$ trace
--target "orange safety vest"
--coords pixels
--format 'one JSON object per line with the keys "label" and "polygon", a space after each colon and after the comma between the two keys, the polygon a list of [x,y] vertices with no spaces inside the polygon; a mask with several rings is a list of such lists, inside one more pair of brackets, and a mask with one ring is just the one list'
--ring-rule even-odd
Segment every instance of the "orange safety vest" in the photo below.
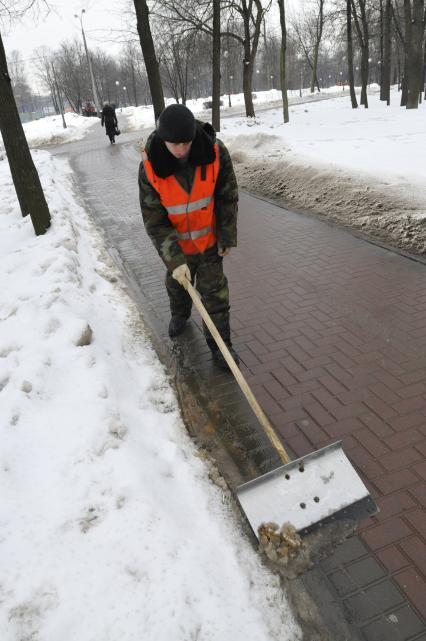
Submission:
{"label": "orange safety vest", "polygon": [[156,175],[145,151],[143,160],[147,178],[159,195],[161,203],[167,211],[169,219],[176,231],[179,244],[184,254],[191,254],[202,253],[216,243],[214,207],[214,192],[219,170],[219,154],[218,145],[214,144],[215,160],[211,163],[204,166],[196,166],[193,183],[190,195],[186,192],[173,175],[163,179]]}

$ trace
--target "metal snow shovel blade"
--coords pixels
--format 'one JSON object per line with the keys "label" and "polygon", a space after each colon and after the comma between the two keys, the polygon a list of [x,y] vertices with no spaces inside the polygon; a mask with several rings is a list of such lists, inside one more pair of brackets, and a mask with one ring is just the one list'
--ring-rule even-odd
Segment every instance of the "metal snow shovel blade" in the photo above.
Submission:
{"label": "metal snow shovel blade", "polygon": [[341,442],[337,442],[291,462],[291,460],[274,429],[257,401],[191,283],[187,281],[184,285],[225,359],[242,391],[272,444],[284,464],[276,469],[238,487],[236,491],[238,499],[256,536],[260,525],[274,521],[280,526],[285,523],[290,523],[298,532],[303,534],[314,528],[338,520],[359,520],[378,513],[378,507],[343,451]]}

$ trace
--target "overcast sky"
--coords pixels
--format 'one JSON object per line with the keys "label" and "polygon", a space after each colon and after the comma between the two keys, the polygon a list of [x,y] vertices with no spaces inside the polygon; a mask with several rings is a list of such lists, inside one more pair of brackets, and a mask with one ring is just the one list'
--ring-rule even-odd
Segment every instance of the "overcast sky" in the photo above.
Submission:
{"label": "overcast sky", "polygon": [[[81,37],[80,22],[73,16],[80,13],[82,8],[86,9],[83,19],[83,23],[89,48],[99,47],[115,55],[122,45],[113,42],[118,39],[118,31],[124,28],[125,22],[123,16],[125,9],[132,3],[128,0],[49,0],[52,10],[48,16],[41,16],[36,23],[33,17],[28,15],[19,25],[16,25],[3,37],[7,55],[14,49],[21,53],[21,58],[26,61],[27,74],[31,76],[31,59],[36,48],[44,46],[54,49],[64,40],[71,40],[75,37]],[[285,0],[288,11],[298,6],[303,0]],[[31,85],[36,86],[36,79],[28,77]]]}
{"label": "overcast sky", "polygon": [[36,22],[33,16],[28,15],[18,24],[14,25],[4,37],[4,41],[7,55],[14,49],[20,51],[22,59],[29,61],[35,49],[41,46],[46,46],[55,50],[63,40],[71,40],[75,37],[81,37],[80,21],[74,18],[74,14],[80,14],[82,8],[86,9],[83,19],[83,23],[89,48],[99,47],[115,53],[121,46],[110,41],[117,37],[117,31],[125,25],[122,16],[123,10],[128,4],[127,0],[76,0],[50,0],[51,12],[47,15],[41,15]]}

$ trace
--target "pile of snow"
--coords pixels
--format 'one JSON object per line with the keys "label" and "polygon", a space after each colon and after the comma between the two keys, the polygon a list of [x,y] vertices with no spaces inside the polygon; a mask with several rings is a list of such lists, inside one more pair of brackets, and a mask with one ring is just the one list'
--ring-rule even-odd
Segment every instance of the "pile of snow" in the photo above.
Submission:
{"label": "pile of snow", "polygon": [[53,218],[52,228],[41,238],[34,235],[30,219],[21,217],[6,160],[0,161],[0,188],[2,195],[0,238],[2,296],[0,308],[0,392],[2,409],[0,467],[2,514],[0,520],[0,554],[2,561],[0,627],[1,641],[23,639],[96,641],[137,640],[198,641],[295,640],[301,638],[276,577],[268,572],[241,533],[225,494],[209,480],[208,471],[185,432],[173,393],[160,365],[143,332],[139,315],[106,253],[102,239],[73,194],[69,165],[41,150],[34,155]]}
{"label": "pile of snow", "polygon": [[[73,113],[67,113],[64,115],[67,128],[63,128],[62,115],[49,116],[23,124],[25,135],[28,142],[29,146],[33,148],[51,144],[58,144],[78,140],[83,138],[90,127],[99,122],[98,118],[93,118],[86,117]],[[0,145],[3,149],[3,142],[0,135]]]}

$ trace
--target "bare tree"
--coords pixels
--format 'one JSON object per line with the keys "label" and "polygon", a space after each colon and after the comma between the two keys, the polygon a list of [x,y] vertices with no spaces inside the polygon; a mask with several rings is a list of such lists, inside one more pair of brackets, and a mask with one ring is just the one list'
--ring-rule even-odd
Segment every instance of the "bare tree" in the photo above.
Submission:
{"label": "bare tree", "polygon": [[90,99],[92,92],[90,85],[90,79],[88,73],[86,60],[82,45],[79,40],[75,39],[73,42],[62,42],[59,49],[54,56],[57,60],[57,69],[60,85],[68,102],[73,110],[78,114],[82,111],[83,102]]}
{"label": "bare tree", "polygon": [[369,23],[367,15],[367,0],[351,0],[353,14],[356,30],[361,51],[361,105],[368,109],[368,104],[367,89],[369,77],[369,48],[370,42],[369,27]]}
{"label": "bare tree", "polygon": [[216,131],[220,131],[220,53],[220,18],[221,14],[220,7],[220,0],[213,0],[213,18],[212,59],[212,125]]}
{"label": "bare tree", "polygon": [[391,55],[392,51],[391,32],[391,8],[392,4],[391,0],[386,0],[384,15],[383,46],[381,89],[381,100],[386,101],[387,105],[390,106],[391,67]]}
{"label": "bare tree", "polygon": [[348,70],[350,89],[350,93],[352,108],[357,108],[358,106],[355,90],[354,70],[353,63],[353,50],[352,27],[352,19],[351,0],[346,0],[346,8],[347,30],[347,48]]}
{"label": "bare tree", "polygon": [[286,62],[287,34],[285,8],[285,4],[284,0],[277,0],[278,2],[280,15],[281,37],[280,64],[280,77],[283,107],[283,113],[284,123],[289,123],[289,111],[288,104],[287,85]]}
{"label": "bare tree", "polygon": [[324,0],[317,0],[317,11],[315,16],[314,31],[314,44],[313,57],[312,70],[310,92],[313,93],[315,88],[315,82],[317,85],[319,91],[320,89],[317,77],[318,60],[319,50],[322,38],[324,26]]}
{"label": "bare tree", "polygon": [[[243,53],[242,66],[243,88],[246,113],[248,117],[255,117],[252,94],[253,74],[255,61],[259,43],[262,21],[271,4],[270,0],[266,6],[262,6],[262,0],[231,0],[224,7],[223,13],[226,17],[229,28],[221,31],[221,37],[228,36],[238,42],[242,47]],[[162,11],[158,10],[156,15],[163,21],[172,20],[183,25],[186,30],[201,31],[213,37],[212,23],[213,19],[212,9],[213,5],[209,0],[182,0],[178,2],[174,0],[161,0]],[[241,29],[237,28],[241,25]]]}
{"label": "bare tree", "polygon": [[[51,223],[50,212],[41,185],[40,180],[29,149],[13,94],[2,37],[0,31],[0,129],[9,163],[12,177],[21,211],[23,217],[30,215],[36,235],[42,235],[47,231]],[[3,0],[1,2],[0,17],[7,17],[14,18],[12,8]],[[29,8],[21,4],[21,11],[19,5],[16,1],[13,6],[15,15]]]}
{"label": "bare tree", "polygon": [[182,34],[176,25],[172,25],[170,29],[164,34],[164,41],[161,46],[162,54],[160,61],[161,68],[165,77],[164,82],[165,86],[170,89],[176,101],[186,105],[188,95],[189,75],[189,70],[195,46],[195,33]]}
{"label": "bare tree", "polygon": [[419,101],[422,88],[423,56],[424,37],[425,27],[425,13],[424,0],[404,0],[405,32],[405,47],[406,53],[405,60],[404,77],[406,78],[407,94],[407,98],[406,109],[412,109],[418,108]]}
{"label": "bare tree", "polygon": [[292,27],[298,41],[301,52],[302,51],[311,71],[310,91],[313,93],[316,85],[319,92],[320,86],[318,79],[318,63],[320,46],[323,36],[326,19],[324,8],[325,0],[314,0],[314,2],[310,2],[298,16],[292,21]]}
{"label": "bare tree", "polygon": [[154,114],[156,121],[165,106],[161,77],[150,26],[150,12],[148,7],[147,0],[133,0],[135,8],[137,21],[137,28],[146,69],[154,110]]}
{"label": "bare tree", "polygon": [[57,99],[56,93],[55,82],[52,73],[53,52],[46,47],[40,47],[35,50],[36,55],[34,65],[36,69],[36,74],[42,85],[49,91],[56,113],[60,114],[60,106]]}

